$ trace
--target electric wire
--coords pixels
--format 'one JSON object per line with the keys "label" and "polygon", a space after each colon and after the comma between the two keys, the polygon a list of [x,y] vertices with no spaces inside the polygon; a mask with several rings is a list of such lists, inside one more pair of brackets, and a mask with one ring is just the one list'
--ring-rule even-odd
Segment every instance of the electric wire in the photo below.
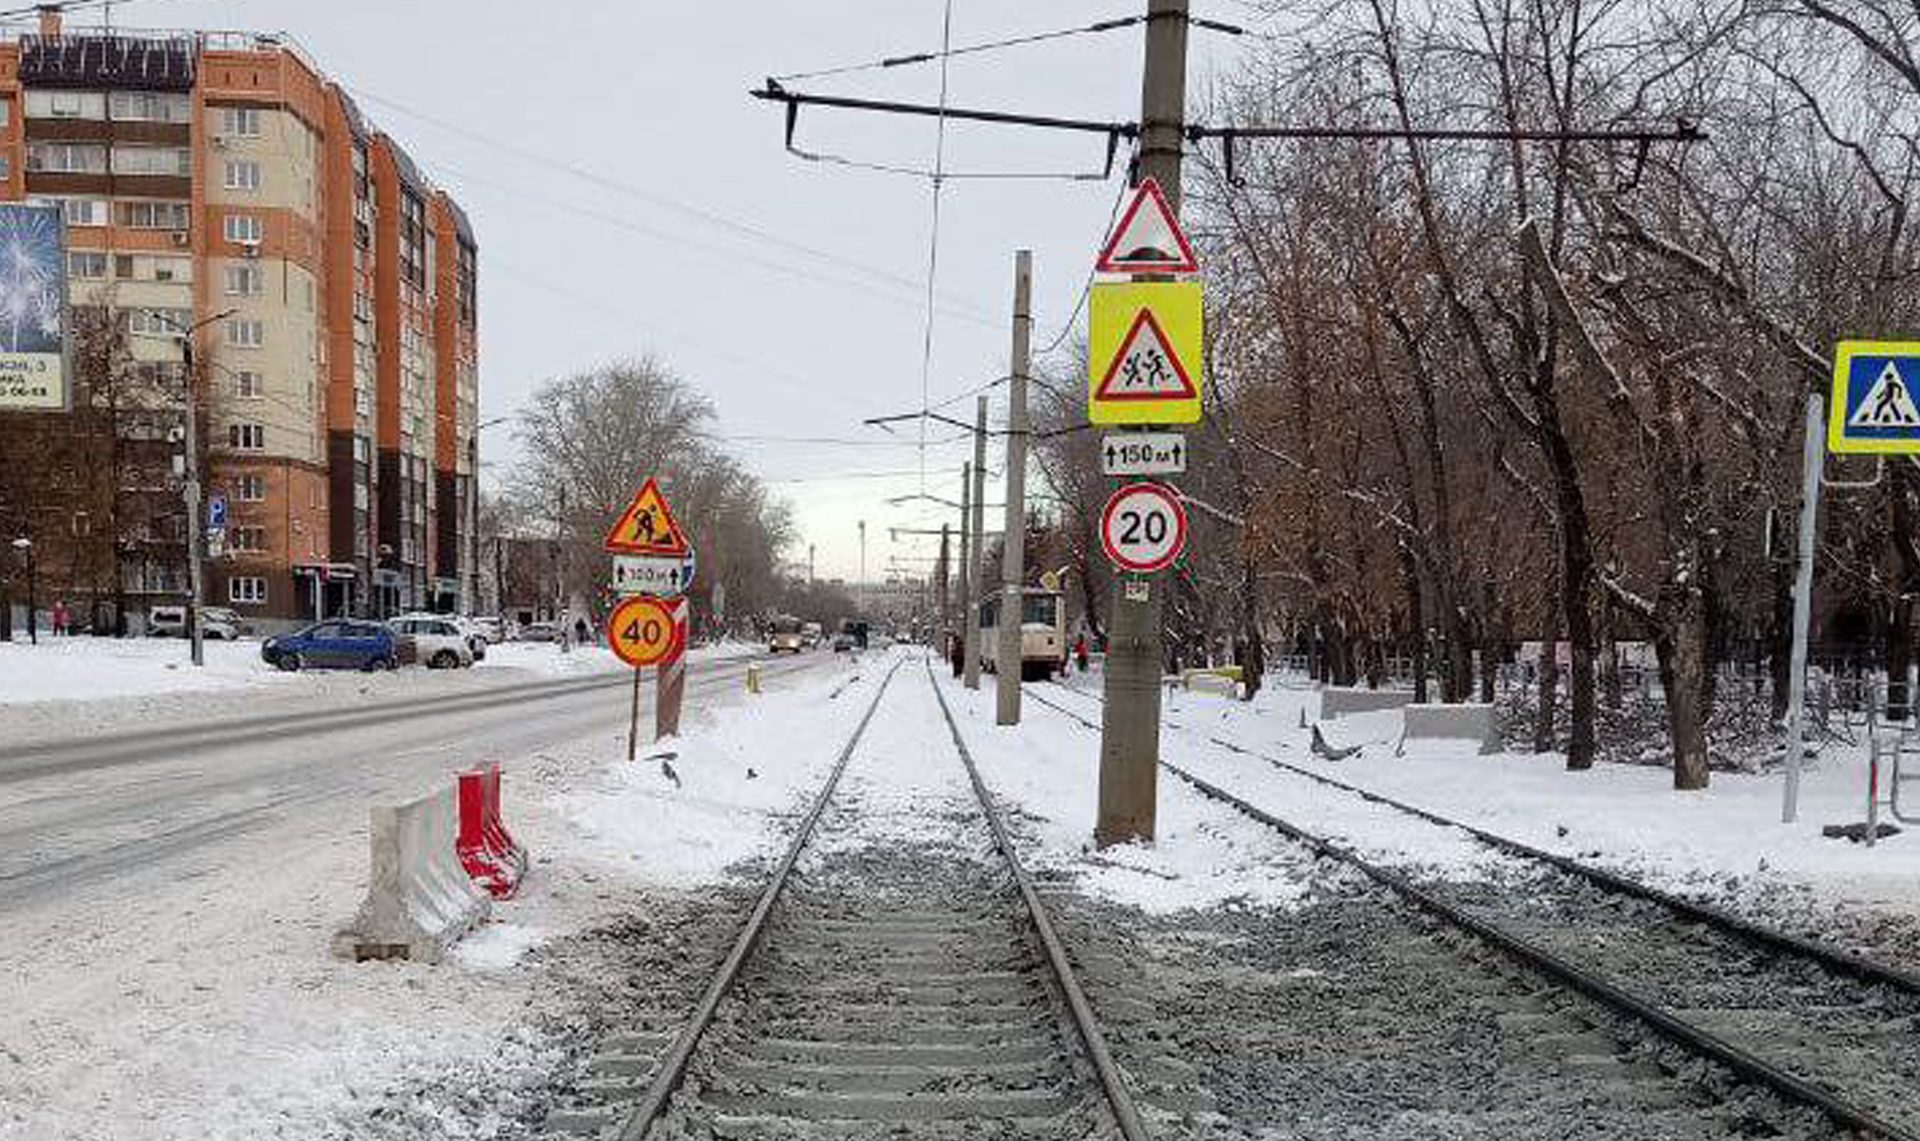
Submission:
{"label": "electric wire", "polygon": [[955,48],[944,42],[941,50],[934,52],[918,52],[861,63],[783,74],[769,77],[776,81],[801,80],[836,76],[937,61],[944,64],[956,57],[1049,41],[1084,34],[1105,32],[1125,28],[1144,22],[1145,16],[1131,16],[1100,21],[1087,25],[1029,34]]}
{"label": "electric wire", "polygon": [[[919,431],[920,491],[926,491],[926,458],[927,420],[925,416],[930,396],[930,382],[934,329],[942,194],[946,136],[946,119],[943,113],[936,123],[934,170],[930,184],[930,217],[926,290],[926,304],[921,363],[922,415]],[[942,54],[939,87],[939,104],[944,111],[949,93],[949,56]],[[953,0],[946,0],[943,6],[942,51],[946,52],[951,43]]]}

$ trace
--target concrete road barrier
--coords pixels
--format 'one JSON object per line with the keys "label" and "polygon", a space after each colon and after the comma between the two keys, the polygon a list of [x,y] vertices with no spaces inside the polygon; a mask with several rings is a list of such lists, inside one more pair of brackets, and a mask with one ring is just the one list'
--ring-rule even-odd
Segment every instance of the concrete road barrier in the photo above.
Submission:
{"label": "concrete road barrier", "polygon": [[371,866],[368,894],[354,920],[334,936],[333,953],[351,960],[402,958],[437,963],[453,943],[487,916],[490,897],[467,876],[456,851],[457,806],[454,786],[450,784],[434,794],[396,806],[378,806],[371,810]]}
{"label": "concrete road barrier", "polygon": [[1407,742],[1421,740],[1454,740],[1475,742],[1482,754],[1497,752],[1500,747],[1495,713],[1492,704],[1408,704],[1403,708],[1404,728],[1400,749],[1404,751]]}
{"label": "concrete road barrier", "polygon": [[1413,699],[1413,691],[1397,689],[1371,689],[1356,687],[1327,687],[1321,691],[1320,719],[1331,719],[1346,715],[1398,709],[1409,705]]}

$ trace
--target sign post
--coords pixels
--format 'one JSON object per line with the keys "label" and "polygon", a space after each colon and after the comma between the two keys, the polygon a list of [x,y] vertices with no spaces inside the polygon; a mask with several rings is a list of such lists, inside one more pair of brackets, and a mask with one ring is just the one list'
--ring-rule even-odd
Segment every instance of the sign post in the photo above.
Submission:
{"label": "sign post", "polygon": [[637,726],[641,672],[648,666],[662,666],[660,686],[664,691],[666,684],[664,669],[679,657],[684,644],[681,637],[683,630],[676,613],[678,606],[673,601],[646,595],[634,595],[623,600],[611,613],[608,623],[609,644],[616,656],[636,669],[630,718],[628,759],[633,761],[637,746]]}
{"label": "sign post", "polygon": [[635,668],[629,729],[628,760],[636,755],[641,671],[648,666],[656,666],[656,740],[677,735],[685,690],[684,652],[688,643],[690,603],[682,596],[691,587],[696,571],[696,556],[654,479],[649,477],[606,536],[604,548],[614,555],[613,590],[625,596],[608,621],[609,642],[617,656]]}

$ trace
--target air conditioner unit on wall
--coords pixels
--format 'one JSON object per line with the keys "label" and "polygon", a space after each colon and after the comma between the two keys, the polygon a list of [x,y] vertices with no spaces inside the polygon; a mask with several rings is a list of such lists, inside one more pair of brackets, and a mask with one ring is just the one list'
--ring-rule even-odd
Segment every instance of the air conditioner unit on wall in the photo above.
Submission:
{"label": "air conditioner unit on wall", "polygon": [[260,257],[260,245],[256,242],[242,243],[242,256],[249,259],[256,259]]}
{"label": "air conditioner unit on wall", "polygon": [[210,138],[211,146],[217,149],[226,149],[229,144],[229,140],[227,136],[223,134],[213,134]]}
{"label": "air conditioner unit on wall", "polygon": [[171,238],[174,246],[184,248],[190,244],[190,236],[188,231],[180,230],[172,232]]}

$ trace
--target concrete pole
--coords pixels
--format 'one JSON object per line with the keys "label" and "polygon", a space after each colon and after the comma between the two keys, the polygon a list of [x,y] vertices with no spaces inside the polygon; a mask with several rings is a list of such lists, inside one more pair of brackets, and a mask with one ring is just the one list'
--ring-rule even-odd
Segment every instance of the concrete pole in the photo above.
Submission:
{"label": "concrete pole", "polygon": [[203,603],[203,558],[206,521],[204,517],[199,472],[198,410],[197,387],[195,382],[191,331],[182,331],[181,338],[185,394],[184,464],[184,492],[187,527],[189,594],[187,617],[191,662],[194,667],[204,667],[204,640],[201,611]]}
{"label": "concrete pole", "polygon": [[969,631],[975,624],[972,605],[971,576],[972,572],[970,510],[973,466],[970,461],[963,465],[963,472],[959,534],[959,559],[957,568],[956,599],[957,624],[954,630],[963,671],[968,655],[966,645]]}
{"label": "concrete pole", "polygon": [[942,635],[949,627],[950,619],[950,610],[949,575],[951,563],[950,556],[950,528],[948,523],[942,522],[938,564],[938,581],[936,591],[938,627]]}
{"label": "concrete pole", "polygon": [[1806,410],[1803,467],[1803,488],[1794,599],[1789,688],[1789,701],[1782,811],[1782,823],[1792,823],[1796,820],[1804,754],[1805,687],[1810,633],[1811,601],[1817,534],[1818,509],[1825,459],[1825,411],[1822,397],[1817,392],[1809,395]]}
{"label": "concrete pole", "polygon": [[1025,577],[1024,559],[1025,495],[1024,489],[1028,426],[1027,399],[1031,330],[1031,250],[1018,250],[1015,256],[1014,305],[1009,378],[1009,421],[1007,441],[1005,509],[1003,539],[1001,618],[998,625],[996,722],[1000,725],[1018,725],[1021,715],[1022,647]]}
{"label": "concrete pole", "polygon": [[[1098,847],[1155,837],[1160,717],[1160,680],[1165,662],[1160,628],[1164,575],[1120,575],[1115,584],[1106,667],[1100,781],[1095,841]],[[1155,178],[1177,217],[1180,202],[1186,68],[1188,0],[1148,0],[1141,108],[1141,142],[1137,173],[1140,179]]]}
{"label": "concrete pole", "polygon": [[981,665],[980,626],[978,603],[985,596],[984,577],[984,490],[987,399],[983,394],[977,400],[971,492],[969,528],[971,532],[969,614],[964,644],[965,654],[964,683],[968,689],[978,690]]}

